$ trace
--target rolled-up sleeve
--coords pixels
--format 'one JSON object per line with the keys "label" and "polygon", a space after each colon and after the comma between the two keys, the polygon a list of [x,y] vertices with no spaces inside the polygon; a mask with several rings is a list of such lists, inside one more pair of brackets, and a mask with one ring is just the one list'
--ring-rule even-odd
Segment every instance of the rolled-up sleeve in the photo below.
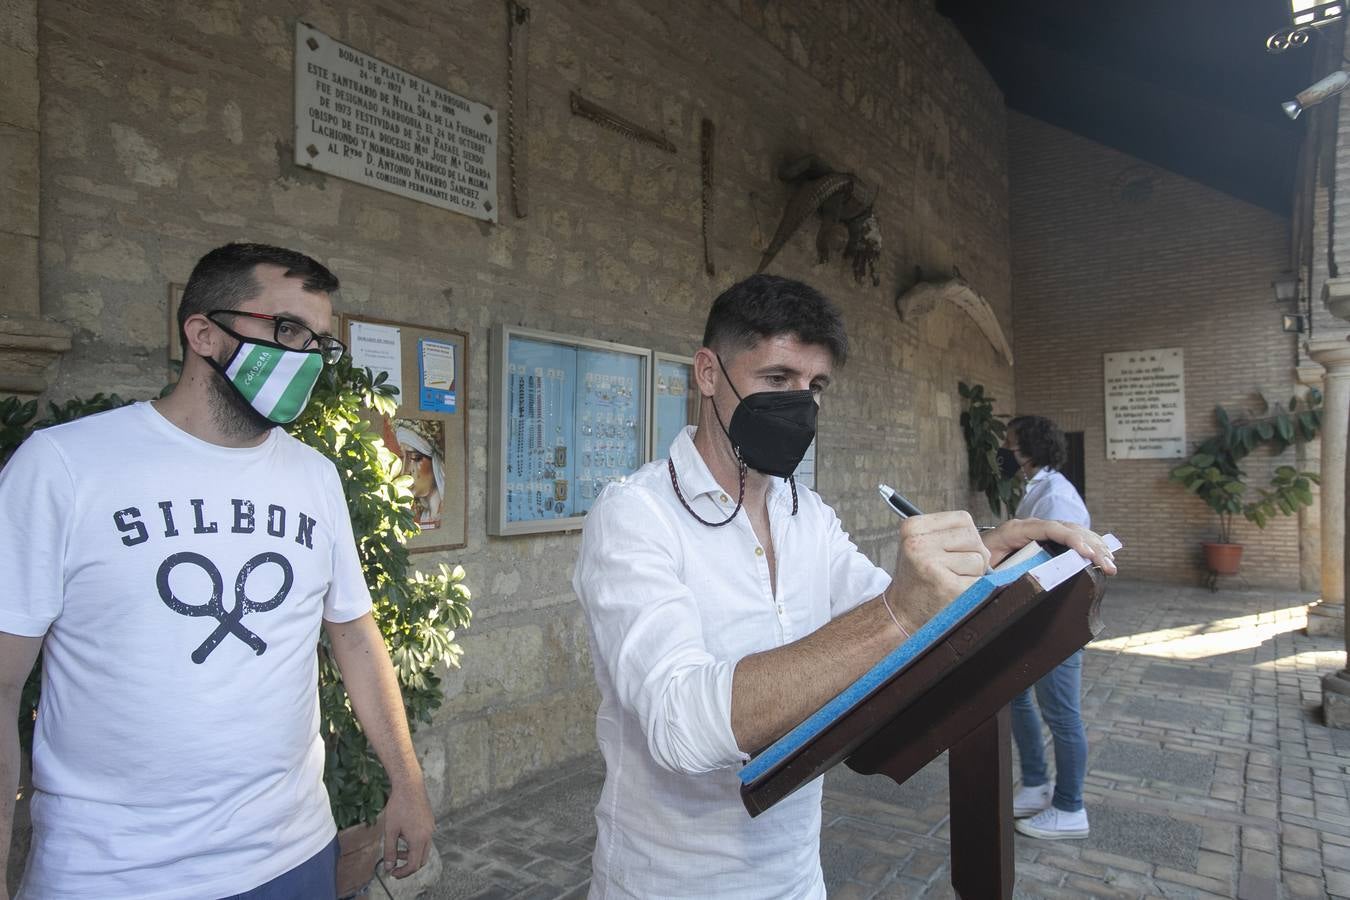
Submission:
{"label": "rolled-up sleeve", "polygon": [[739,764],[748,758],[737,746],[731,726],[731,697],[736,660],[719,660],[709,652],[703,638],[702,616],[690,590],[681,580],[677,531],[660,506],[641,486],[615,485],[608,490],[587,516],[573,585],[591,626],[596,664],[610,680],[619,706],[641,723],[652,758],[665,769],[682,774],[699,774]]}
{"label": "rolled-up sleeve", "polygon": [[832,617],[837,617],[874,598],[884,592],[891,582],[891,576],[861,552],[843,529],[840,521],[832,509],[825,507],[824,512],[828,519],[827,525],[830,578],[830,605]]}

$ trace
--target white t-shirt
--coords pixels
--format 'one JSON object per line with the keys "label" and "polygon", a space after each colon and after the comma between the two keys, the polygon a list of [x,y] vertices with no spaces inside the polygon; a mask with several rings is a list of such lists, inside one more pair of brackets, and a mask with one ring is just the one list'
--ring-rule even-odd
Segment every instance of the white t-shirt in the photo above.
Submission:
{"label": "white t-shirt", "polygon": [[34,741],[33,845],[19,898],[149,899],[229,896],[258,886],[309,859],[329,842],[336,831],[322,781],[324,750],[318,731],[316,644],[322,619],[343,623],[364,615],[371,607],[336,469],[323,456],[275,428],[258,447],[237,449],[206,443],[173,426],[147,402],[36,432],[0,472],[0,631],[33,637],[45,634],[42,696]]}
{"label": "white t-shirt", "polygon": [[[724,527],[709,527],[695,520],[675,496],[665,459],[646,465],[623,483],[609,486],[588,515],[573,583],[587,617],[600,698],[596,733],[606,764],[606,776],[596,813],[598,832],[590,893],[592,898],[735,898],[739,900],[814,900],[825,896],[819,853],[822,783],[816,779],[753,820],[742,805],[737,769],[748,756],[737,747],[730,720],[732,678],[739,659],[796,641],[885,590],[891,577],[856,549],[833,511],[812,491],[798,487],[799,510],[793,517],[791,493],[784,479],[774,479],[766,501],[778,568],[775,596],[765,555],[744,511]],[[670,449],[684,497],[705,521],[722,522],[736,503],[721,490],[692,442],[693,427],[679,433]]]}
{"label": "white t-shirt", "polygon": [[1091,527],[1089,514],[1082,499],[1070,481],[1055,469],[1042,468],[1028,480],[1024,494],[1018,505],[1015,516],[1019,518],[1034,518],[1063,521],[1086,527]]}

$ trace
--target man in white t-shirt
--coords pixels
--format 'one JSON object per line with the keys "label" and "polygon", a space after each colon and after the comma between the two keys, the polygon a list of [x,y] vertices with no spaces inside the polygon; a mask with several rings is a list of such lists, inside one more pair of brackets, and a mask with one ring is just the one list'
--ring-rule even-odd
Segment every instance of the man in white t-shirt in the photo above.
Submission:
{"label": "man in white t-shirt", "polygon": [[394,676],[371,606],[338,473],[329,461],[276,426],[298,418],[325,363],[341,356],[344,347],[328,333],[336,277],[304,254],[265,245],[230,244],[202,257],[186,285],[179,317],[184,353],[182,376],[169,396],[35,432],[0,474],[0,765],[0,876],[8,853],[19,756],[16,728],[19,692],[40,648],[43,652],[42,697],[33,739],[33,838],[20,898],[281,898],[334,896],[335,828],[322,780],[325,752],[319,732],[316,646],[322,624],[359,720],[392,781],[385,825],[385,862],[399,878],[423,865],[434,823]]}
{"label": "man in white t-shirt", "polygon": [[592,898],[735,898],[739,900],[814,900],[826,896],[819,857],[821,784],[812,782],[753,820],[742,807],[736,770],[752,752],[770,744],[842,690],[1002,558],[1031,540],[1051,539],[1079,550],[1113,573],[1109,552],[1095,534],[1063,523],[1019,519],[981,536],[965,511],[916,516],[901,524],[894,578],[859,552],[821,497],[789,479],[815,435],[818,400],[848,352],[842,318],[825,297],[801,282],[757,274],[731,287],[714,302],[694,364],[694,380],[702,395],[699,425],[677,436],[668,459],[652,463],[605,491],[587,517],[573,583],[588,620],[594,666],[601,697],[596,729],[607,772],[598,807]]}

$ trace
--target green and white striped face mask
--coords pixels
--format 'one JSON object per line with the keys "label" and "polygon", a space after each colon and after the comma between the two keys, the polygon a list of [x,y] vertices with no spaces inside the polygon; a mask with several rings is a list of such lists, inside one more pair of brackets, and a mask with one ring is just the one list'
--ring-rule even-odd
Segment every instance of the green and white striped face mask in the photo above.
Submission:
{"label": "green and white striped face mask", "polygon": [[323,355],[318,351],[298,351],[270,342],[247,338],[222,327],[240,342],[224,366],[208,358],[208,362],[221,373],[241,397],[264,418],[281,425],[293,422],[304,410],[323,368]]}

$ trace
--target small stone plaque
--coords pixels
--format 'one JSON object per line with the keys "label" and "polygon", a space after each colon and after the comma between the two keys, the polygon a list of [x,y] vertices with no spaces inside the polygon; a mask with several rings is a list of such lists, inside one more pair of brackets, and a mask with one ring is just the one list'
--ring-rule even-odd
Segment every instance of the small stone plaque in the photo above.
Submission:
{"label": "small stone plaque", "polygon": [[1231,689],[1232,676],[1229,672],[1218,670],[1208,670],[1158,664],[1152,664],[1144,671],[1141,677],[1142,682],[1159,683],[1179,687],[1192,687],[1227,692]]}
{"label": "small stone plaque", "polygon": [[1195,789],[1208,790],[1212,783],[1216,762],[1214,753],[1194,753],[1169,750],[1127,742],[1108,740],[1100,748],[1090,763],[1087,770],[1099,774],[1113,774],[1142,779],[1149,782],[1161,782]]}
{"label": "small stone plaque", "polygon": [[1222,724],[1223,714],[1218,710],[1192,703],[1164,700],[1146,696],[1137,696],[1128,699],[1122,706],[1122,712],[1126,715],[1150,724],[1181,725],[1202,728],[1216,728]]}
{"label": "small stone plaque", "polygon": [[1115,807],[1108,804],[1091,804],[1089,808],[1091,836],[1083,846],[1152,864],[1167,866],[1181,871],[1192,872],[1196,870],[1203,833],[1201,826],[1163,816]]}
{"label": "small stone plaque", "polygon": [[295,61],[295,162],[300,165],[486,221],[497,222],[497,118],[493,108],[467,99],[337,41],[301,21],[296,26]]}

